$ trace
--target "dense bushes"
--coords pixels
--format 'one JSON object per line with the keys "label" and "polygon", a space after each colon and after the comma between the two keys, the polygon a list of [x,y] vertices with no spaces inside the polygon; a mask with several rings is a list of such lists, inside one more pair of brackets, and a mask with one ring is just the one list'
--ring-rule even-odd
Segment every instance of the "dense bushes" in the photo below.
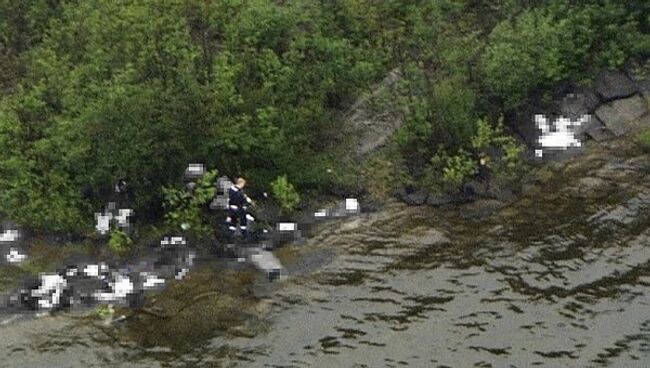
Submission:
{"label": "dense bushes", "polygon": [[[399,156],[388,160],[406,167],[400,181],[422,180],[440,162],[450,184],[469,171],[466,152],[470,152],[478,116],[495,116],[523,105],[531,93],[568,79],[583,79],[595,68],[621,65],[631,56],[649,55],[647,1],[500,1],[439,0],[299,2],[174,0],[166,2],[48,1],[17,2],[0,0],[0,177],[0,214],[39,230],[82,232],[92,228],[92,212],[104,203],[116,178],[128,178],[140,219],[159,220],[162,214],[163,189],[179,183],[181,170],[189,162],[202,162],[229,175],[243,174],[261,188],[285,173],[301,191],[327,190],[351,181],[325,171],[338,165],[337,149],[342,137],[342,118],[357,96],[398,66],[405,73],[397,98],[405,123],[398,135]],[[517,155],[515,146],[504,147],[508,161]],[[377,194],[388,191],[377,186]]]}

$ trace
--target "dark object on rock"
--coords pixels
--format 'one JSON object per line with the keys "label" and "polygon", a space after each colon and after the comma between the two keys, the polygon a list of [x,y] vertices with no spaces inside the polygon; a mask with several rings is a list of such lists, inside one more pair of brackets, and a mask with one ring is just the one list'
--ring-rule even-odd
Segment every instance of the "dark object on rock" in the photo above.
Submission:
{"label": "dark object on rock", "polygon": [[616,99],[628,97],[638,92],[637,87],[632,80],[622,73],[617,71],[613,71],[605,70],[600,73],[596,79],[595,84],[596,90],[599,96],[606,102]]}
{"label": "dark object on rock", "polygon": [[575,121],[586,114],[591,114],[599,106],[599,100],[595,93],[590,90],[584,89],[578,89],[576,92],[567,94],[561,101],[559,111],[561,115]]}
{"label": "dark object on rock", "polygon": [[403,202],[409,205],[423,205],[427,201],[428,193],[424,190],[420,189],[410,193],[408,191],[404,191],[400,192],[400,196]]}

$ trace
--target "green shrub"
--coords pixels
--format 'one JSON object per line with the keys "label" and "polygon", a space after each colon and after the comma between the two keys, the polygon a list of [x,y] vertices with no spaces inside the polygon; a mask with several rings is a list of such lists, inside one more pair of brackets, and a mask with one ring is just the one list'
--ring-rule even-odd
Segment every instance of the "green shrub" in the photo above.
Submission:
{"label": "green shrub", "polygon": [[641,133],[637,136],[637,141],[639,145],[640,145],[644,152],[649,153],[650,153],[650,129],[648,129]]}
{"label": "green shrub", "polygon": [[182,229],[199,236],[205,235],[210,233],[210,227],[203,217],[203,209],[213,198],[215,191],[215,187],[214,183],[217,175],[217,170],[210,170],[202,178],[197,181],[196,186],[193,191],[190,192],[183,189],[169,188],[163,188],[164,198],[165,202],[164,206],[167,211],[165,215],[165,220],[168,227],[175,230]]}
{"label": "green shrub", "polygon": [[375,156],[364,163],[362,171],[364,188],[372,199],[377,200],[384,200],[388,198],[401,186],[409,183],[409,178],[406,172],[405,167],[398,154],[394,152],[388,152],[388,153]]}
{"label": "green shrub", "polygon": [[300,201],[300,198],[298,193],[292,184],[288,180],[286,175],[284,175],[276,178],[271,184],[272,193],[274,197],[280,204],[283,210],[290,212],[294,210]]}
{"label": "green shrub", "polygon": [[125,253],[130,249],[133,244],[132,240],[131,240],[127,234],[120,230],[113,230],[111,234],[108,245],[111,250],[117,254],[121,255]]}
{"label": "green shrub", "polygon": [[435,193],[443,190],[452,192],[460,190],[467,179],[473,176],[476,170],[477,165],[475,161],[467,151],[460,149],[453,155],[449,155],[443,147],[431,158],[422,180],[422,184],[431,192]]}
{"label": "green shrub", "polygon": [[475,173],[476,169],[476,162],[467,152],[461,149],[456,155],[449,157],[443,170],[442,182],[450,189],[460,189],[465,181]]}

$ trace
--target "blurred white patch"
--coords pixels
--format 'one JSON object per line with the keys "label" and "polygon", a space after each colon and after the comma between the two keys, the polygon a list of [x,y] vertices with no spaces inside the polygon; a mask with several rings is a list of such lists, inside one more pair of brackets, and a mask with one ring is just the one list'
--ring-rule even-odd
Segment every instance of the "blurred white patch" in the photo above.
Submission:
{"label": "blurred white patch", "polygon": [[16,241],[19,237],[19,232],[16,230],[7,230],[0,235],[0,242],[12,242]]}
{"label": "blurred white patch", "polygon": [[575,129],[589,122],[591,115],[584,115],[576,121],[560,116],[551,124],[546,116],[538,114],[534,117],[537,128],[541,130],[542,134],[538,138],[538,142],[542,149],[535,149],[535,157],[542,157],[544,153],[549,150],[565,150],[571,147],[581,147],[581,141],[575,137],[576,133]]}
{"label": "blurred white patch", "polygon": [[39,308],[47,309],[51,309],[58,305],[60,302],[61,295],[64,289],[67,285],[67,281],[61,276],[57,274],[41,274],[41,283],[38,289],[31,290],[31,297],[39,298],[38,303]]}
{"label": "blurred white patch", "polygon": [[249,214],[246,214],[246,216],[247,220],[251,221],[255,221],[255,218]]}
{"label": "blurred white patch", "polygon": [[359,207],[358,200],[354,198],[346,198],[345,203],[345,207],[347,211],[358,211],[359,209]]}
{"label": "blurred white patch", "polygon": [[142,275],[145,276],[145,281],[143,284],[143,288],[146,289],[150,289],[154,288],[158,285],[163,285],[165,284],[165,280],[161,278],[160,279],[157,275],[147,273]]}
{"label": "blurred white patch", "polygon": [[16,249],[12,247],[9,252],[6,256],[6,258],[7,262],[12,263],[19,263],[27,259],[27,256],[19,253]]}
{"label": "blurred white patch", "polygon": [[133,215],[134,211],[131,209],[119,209],[119,213],[118,214],[115,218],[118,222],[118,226],[123,227],[127,227],[129,224],[128,218]]}
{"label": "blurred white patch", "polygon": [[325,209],[321,209],[323,210],[320,210],[314,213],[314,216],[317,217],[326,217],[327,215],[327,211]]}
{"label": "blurred white patch", "polygon": [[95,213],[95,217],[97,222],[95,227],[98,232],[103,235],[105,235],[110,229],[110,222],[112,218],[112,214],[111,213],[103,214],[99,213]]}
{"label": "blurred white patch", "polygon": [[277,225],[277,229],[280,231],[295,231],[296,229],[296,223],[278,223]]}
{"label": "blurred white patch", "polygon": [[182,268],[175,276],[175,279],[178,280],[182,280],[189,271],[190,270],[186,268]]}
{"label": "blurred white patch", "polygon": [[91,277],[97,277],[99,276],[100,266],[98,265],[90,264],[92,265],[88,265],[85,267],[83,272],[88,276]]}

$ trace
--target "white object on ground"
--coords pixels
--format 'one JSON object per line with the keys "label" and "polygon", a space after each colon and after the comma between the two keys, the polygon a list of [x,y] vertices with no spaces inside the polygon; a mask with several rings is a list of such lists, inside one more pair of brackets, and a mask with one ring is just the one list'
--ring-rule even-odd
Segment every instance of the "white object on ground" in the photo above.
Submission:
{"label": "white object on ground", "polygon": [[133,283],[128,276],[117,273],[115,276],[115,280],[109,284],[113,292],[99,292],[94,294],[96,298],[101,301],[109,301],[126,298],[128,294],[133,293],[134,289]]}
{"label": "white object on ground", "polygon": [[125,227],[129,225],[128,218],[133,215],[134,211],[131,209],[119,209],[119,214],[114,218],[118,221],[118,226],[123,227]]}
{"label": "white object on ground", "polygon": [[95,227],[98,232],[103,235],[105,235],[110,229],[110,221],[112,218],[112,214],[110,213],[105,214],[95,213],[95,216],[97,223]]}
{"label": "white object on ground", "polygon": [[183,268],[182,270],[175,275],[175,279],[178,280],[182,280],[189,271],[189,269],[185,268]]}
{"label": "white object on ground", "polygon": [[[537,138],[538,142],[542,148],[535,150],[535,157],[542,157],[545,150],[565,150],[571,147],[581,147],[581,141],[575,137],[576,132],[570,128],[576,128],[587,123],[590,119],[590,115],[583,115],[576,121],[560,116],[551,124],[546,116],[538,114],[534,117],[537,128],[541,130],[542,134]],[[551,132],[551,126],[555,126],[555,130]]]}
{"label": "white object on ground", "polygon": [[57,274],[43,274],[41,277],[41,284],[38,288],[31,291],[31,296],[34,297],[39,298],[38,303],[39,308],[48,309],[53,308],[60,303],[61,295],[68,282],[61,276]]}
{"label": "white object on ground", "polygon": [[357,211],[359,210],[359,206],[358,201],[356,198],[346,198],[345,203],[345,207],[347,211]]}
{"label": "white object on ground", "polygon": [[19,253],[16,249],[12,247],[6,257],[8,263],[19,263],[27,259],[27,256]]}
{"label": "white object on ground", "polygon": [[13,242],[17,240],[19,236],[19,232],[16,230],[7,230],[0,235],[0,242]]}
{"label": "white object on ground", "polygon": [[165,280],[161,278],[160,278],[156,275],[147,273],[143,275],[146,279],[144,283],[143,284],[143,288],[146,289],[150,289],[154,288],[158,285],[163,285],[165,284]]}
{"label": "white object on ground", "polygon": [[317,217],[326,217],[327,215],[327,211],[325,209],[321,209],[323,210],[320,210],[314,213],[314,216]]}
{"label": "white object on ground", "polygon": [[278,223],[277,225],[277,229],[280,231],[295,231],[296,229],[296,223]]}
{"label": "white object on ground", "polygon": [[99,265],[91,264],[85,267],[83,272],[88,276],[91,277],[98,277],[99,275],[99,269],[100,269]]}

